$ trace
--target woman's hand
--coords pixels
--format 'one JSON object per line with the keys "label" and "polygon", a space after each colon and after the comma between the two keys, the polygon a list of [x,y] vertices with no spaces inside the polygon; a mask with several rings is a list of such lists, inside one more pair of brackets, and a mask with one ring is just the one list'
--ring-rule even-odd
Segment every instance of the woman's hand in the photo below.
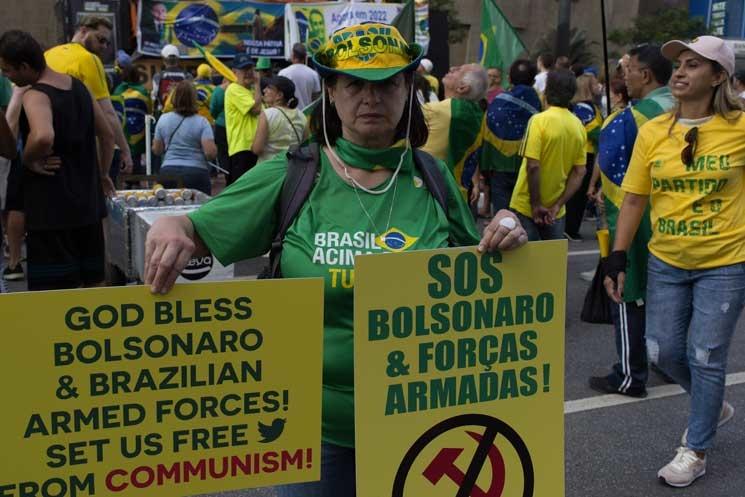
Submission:
{"label": "woman's hand", "polygon": [[500,250],[513,250],[527,243],[528,239],[527,233],[521,225],[515,214],[510,211],[502,209],[498,212],[489,224],[484,230],[482,238],[478,246],[478,252]]}
{"label": "woman's hand", "polygon": [[194,229],[190,220],[185,216],[166,216],[158,219],[154,222],[147,235],[145,246],[145,284],[151,286],[151,292],[165,294],[172,288],[176,280],[191,259],[196,247],[194,240]]}

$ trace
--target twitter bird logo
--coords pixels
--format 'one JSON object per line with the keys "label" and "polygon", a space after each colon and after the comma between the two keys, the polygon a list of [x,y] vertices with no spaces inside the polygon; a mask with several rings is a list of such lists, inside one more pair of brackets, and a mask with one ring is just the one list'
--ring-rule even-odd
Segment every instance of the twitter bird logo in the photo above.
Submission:
{"label": "twitter bird logo", "polygon": [[286,419],[277,418],[270,425],[266,425],[258,421],[258,426],[259,432],[262,438],[259,442],[262,443],[268,443],[276,440],[280,437],[283,432],[286,421]]}

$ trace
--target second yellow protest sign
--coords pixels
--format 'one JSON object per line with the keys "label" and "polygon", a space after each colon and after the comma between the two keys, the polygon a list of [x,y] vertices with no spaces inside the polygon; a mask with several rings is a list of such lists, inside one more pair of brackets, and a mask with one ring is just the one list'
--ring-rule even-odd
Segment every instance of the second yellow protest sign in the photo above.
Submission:
{"label": "second yellow protest sign", "polygon": [[562,497],[564,485],[563,409],[566,241],[533,243],[516,251],[481,255],[471,248],[357,257],[355,270],[355,405],[357,497]]}
{"label": "second yellow protest sign", "polygon": [[151,296],[145,287],[136,287],[1,295],[0,300],[4,342],[0,350],[0,380],[5,399],[0,414],[0,495],[17,497],[65,497],[106,495],[179,497],[217,491],[317,480],[320,476],[321,377],[323,280],[309,280],[249,281],[179,285],[167,296]]}

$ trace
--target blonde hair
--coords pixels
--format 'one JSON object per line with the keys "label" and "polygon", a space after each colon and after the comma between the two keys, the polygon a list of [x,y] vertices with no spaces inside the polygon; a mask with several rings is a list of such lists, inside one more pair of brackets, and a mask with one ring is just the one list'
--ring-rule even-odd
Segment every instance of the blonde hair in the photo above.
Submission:
{"label": "blonde hair", "polygon": [[592,101],[594,97],[592,90],[592,86],[594,82],[594,77],[588,74],[583,74],[576,78],[576,84],[577,88],[571,102],[572,104],[581,102]]}
{"label": "blonde hair", "polygon": [[[711,100],[710,107],[714,114],[720,116],[731,124],[733,124],[740,119],[743,111],[743,103],[733,89],[730,77],[725,73],[726,77],[721,84],[715,87]],[[673,128],[680,118],[680,102],[677,102],[674,108],[671,112],[672,123],[669,132],[670,136]],[[714,74],[720,74],[725,72],[724,68],[716,61],[709,60]]]}

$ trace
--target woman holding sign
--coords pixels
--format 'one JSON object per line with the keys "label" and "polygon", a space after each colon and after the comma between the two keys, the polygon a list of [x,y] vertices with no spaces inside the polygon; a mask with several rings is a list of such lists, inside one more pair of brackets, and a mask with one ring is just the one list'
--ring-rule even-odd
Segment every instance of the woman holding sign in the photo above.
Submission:
{"label": "woman holding sign", "polygon": [[733,51],[722,39],[703,35],[689,44],[673,40],[662,47],[663,54],[678,64],[670,82],[671,91],[680,103],[675,112],[660,116],[644,125],[637,139],[623,188],[626,193],[619,217],[614,250],[607,260],[605,285],[611,298],[620,303],[625,281],[626,253],[648,202],[651,206],[653,233],[649,246],[647,297],[647,347],[649,359],[679,383],[691,395],[691,409],[687,428],[674,459],[657,473],[670,486],[686,487],[705,473],[707,450],[712,446],[717,428],[733,418],[734,409],[724,398],[727,357],[734,329],[745,301],[745,123],[739,101],[729,85],[735,64]]}
{"label": "woman holding sign", "polygon": [[[528,237],[512,212],[500,211],[480,238],[469,209],[446,165],[414,150],[427,140],[427,127],[413,89],[413,74],[423,53],[420,46],[406,43],[394,26],[368,23],[339,30],[314,56],[314,62],[323,79],[323,98],[311,117],[312,143],[298,150],[260,164],[216,198],[189,216],[161,218],[151,229],[146,244],[146,281],[156,293],[166,293],[193,254],[211,252],[224,264],[265,254],[279,231],[284,245],[278,262],[284,277],[324,277],[325,285],[323,424],[322,481],[280,488],[279,495],[327,496],[355,495],[353,376],[353,276],[354,254],[393,252],[479,244],[479,251],[513,249],[525,244]],[[286,230],[279,225],[278,205],[288,173],[299,160],[307,167],[318,168],[310,193]]]}

